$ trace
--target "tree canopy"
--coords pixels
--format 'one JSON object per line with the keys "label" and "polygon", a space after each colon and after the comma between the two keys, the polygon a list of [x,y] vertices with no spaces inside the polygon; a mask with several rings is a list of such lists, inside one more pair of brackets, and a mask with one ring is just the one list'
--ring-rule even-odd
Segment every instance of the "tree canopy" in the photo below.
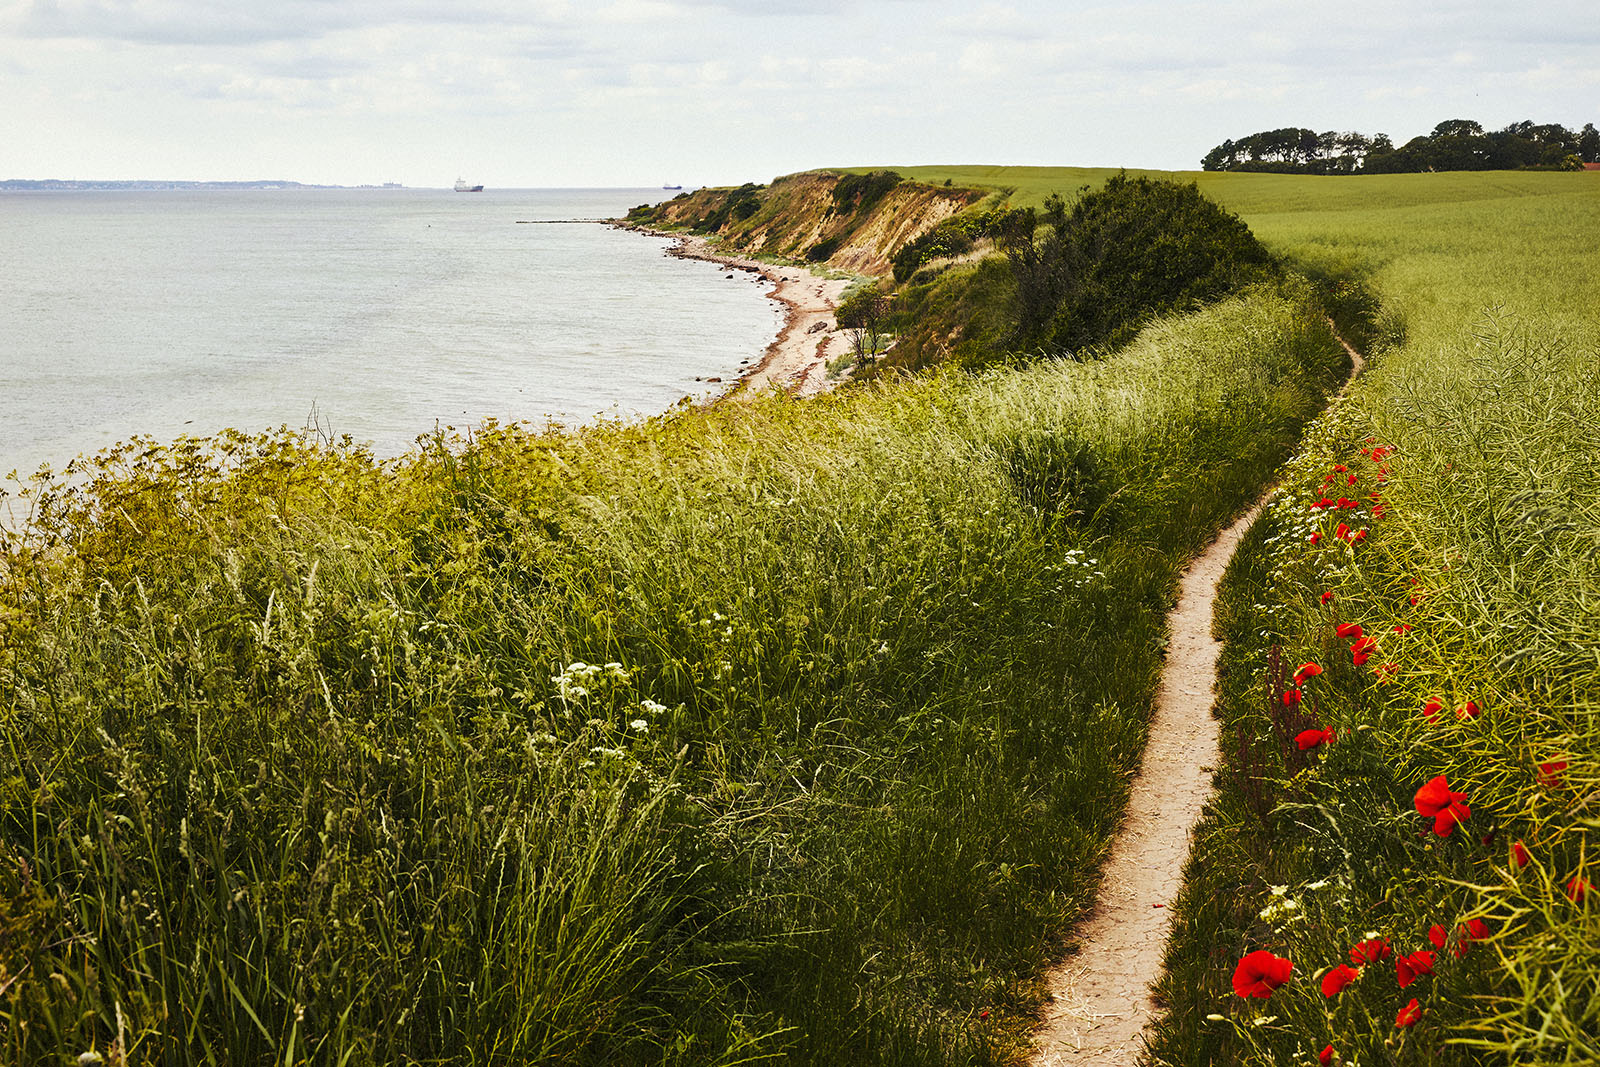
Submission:
{"label": "tree canopy", "polygon": [[1591,122],[1576,132],[1558,124],[1537,124],[1529,120],[1513,123],[1501,130],[1489,131],[1472,119],[1446,119],[1428,133],[1396,147],[1385,133],[1369,137],[1356,131],[1316,131],[1303,128],[1285,128],[1259,132],[1238,140],[1225,140],[1202,158],[1203,170],[1233,170],[1323,174],[1390,173],[1455,170],[1539,169],[1571,169],[1583,163],[1600,162],[1600,133]]}

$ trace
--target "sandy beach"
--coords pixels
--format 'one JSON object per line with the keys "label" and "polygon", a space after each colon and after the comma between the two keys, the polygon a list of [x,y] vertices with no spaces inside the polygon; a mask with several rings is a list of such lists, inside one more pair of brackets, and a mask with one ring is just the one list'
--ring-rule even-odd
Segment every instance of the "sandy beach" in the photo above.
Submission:
{"label": "sandy beach", "polygon": [[785,305],[785,325],[754,366],[744,372],[728,395],[777,387],[798,396],[814,395],[831,387],[835,380],[828,378],[826,364],[850,352],[849,338],[835,327],[834,312],[850,281],[824,277],[804,267],[776,265],[744,257],[726,255],[713,251],[706,237],[644,229],[646,233],[670,238],[678,242],[667,254],[715,262],[734,270],[759,274],[774,286],[767,296]]}

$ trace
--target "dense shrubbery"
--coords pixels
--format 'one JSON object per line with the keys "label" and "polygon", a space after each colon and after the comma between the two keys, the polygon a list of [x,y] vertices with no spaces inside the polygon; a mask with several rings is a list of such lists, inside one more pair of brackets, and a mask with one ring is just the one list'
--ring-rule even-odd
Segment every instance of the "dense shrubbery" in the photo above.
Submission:
{"label": "dense shrubbery", "polygon": [[1041,237],[1033,209],[1019,210],[996,227],[1015,276],[1017,321],[1014,346],[1058,352],[1122,343],[1149,317],[1215,299],[1270,274],[1269,255],[1239,218],[1203,197],[1196,186],[1117,175],[1099,190],[1085,191],[1069,208],[1059,195],[1046,201]]}
{"label": "dense shrubbery", "polygon": [[995,236],[997,227],[1011,214],[1001,206],[963,212],[942,222],[933,228],[907,242],[898,249],[892,260],[893,277],[896,282],[906,282],[925,264],[936,259],[960,256],[972,250],[979,239]]}
{"label": "dense shrubbery", "polygon": [[759,211],[761,204],[759,193],[765,187],[752,183],[747,183],[728,192],[719,204],[694,224],[693,228],[701,232],[715,233],[731,221],[742,221]]}
{"label": "dense shrubbery", "polygon": [[902,176],[892,171],[874,171],[863,173],[848,173],[840,177],[831,194],[834,213],[866,213],[892,190],[903,182]]}
{"label": "dense shrubbery", "polygon": [[1341,367],[1305,291],[1260,292],[1157,327],[1111,360],[881,385],[799,406],[780,397],[561,435],[492,426],[468,441],[436,441],[394,464],[288,437],[132,445],[38,497],[35,523],[0,556],[0,1060],[37,1064],[97,1051],[108,1062],[605,1064],[998,1063],[1028,1024],[1028,1003],[1012,999],[1088,893],[1139,744],[1159,656],[1161,617],[1180,561],[1258,490]]}
{"label": "dense shrubbery", "polygon": [[896,252],[892,262],[892,274],[896,282],[905,282],[923,265],[933,259],[960,256],[970,251],[974,245],[974,237],[957,226],[940,225],[907,242]]}

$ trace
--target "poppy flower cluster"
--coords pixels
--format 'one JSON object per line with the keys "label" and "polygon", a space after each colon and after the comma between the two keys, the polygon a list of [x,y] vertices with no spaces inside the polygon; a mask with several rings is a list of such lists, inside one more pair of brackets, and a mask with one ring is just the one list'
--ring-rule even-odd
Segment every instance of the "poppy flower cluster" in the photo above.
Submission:
{"label": "poppy flower cluster", "polygon": [[1322,667],[1314,662],[1302,663],[1293,676],[1293,687],[1282,694],[1282,702],[1286,707],[1300,704],[1303,699],[1303,686],[1306,681],[1323,673]]}
{"label": "poppy flower cluster", "polygon": [[[1486,939],[1489,933],[1487,923],[1480,919],[1473,919],[1456,926],[1456,942],[1452,952],[1456,959],[1464,957],[1468,952],[1473,941]],[[1430,929],[1428,937],[1437,949],[1443,952],[1449,940],[1445,926],[1435,923]]]}
{"label": "poppy flower cluster", "polygon": [[1329,970],[1322,979],[1321,988],[1324,997],[1332,999],[1360,977],[1360,972],[1355,968],[1348,965],[1340,964]]}
{"label": "poppy flower cluster", "polygon": [[1395,962],[1397,983],[1401,989],[1406,988],[1419,978],[1434,973],[1435,953],[1424,950],[1420,950],[1409,954],[1396,957]]}
{"label": "poppy flower cluster", "polygon": [[1441,837],[1448,837],[1455,826],[1464,822],[1470,815],[1470,807],[1465,803],[1467,794],[1450,790],[1446,776],[1440,775],[1430,780],[1418,789],[1414,796],[1414,805],[1419,814],[1434,819],[1434,833]]}
{"label": "poppy flower cluster", "polygon": [[1359,967],[1369,963],[1378,962],[1391,956],[1393,951],[1391,944],[1384,937],[1375,937],[1358,943],[1349,950],[1349,957],[1353,965]]}
{"label": "poppy flower cluster", "polygon": [[1558,789],[1564,786],[1564,774],[1568,768],[1569,764],[1567,760],[1551,760],[1539,764],[1539,771],[1536,777],[1537,784],[1550,789]]}
{"label": "poppy flower cluster", "polygon": [[1236,994],[1243,998],[1268,998],[1275,990],[1288,982],[1293,966],[1292,960],[1277,956],[1266,950],[1257,950],[1245,955],[1238,963],[1232,979],[1233,988]]}
{"label": "poppy flower cluster", "polygon": [[1296,743],[1299,751],[1307,751],[1334,741],[1335,735],[1333,731],[1316,728],[1311,728],[1300,732],[1296,737]]}

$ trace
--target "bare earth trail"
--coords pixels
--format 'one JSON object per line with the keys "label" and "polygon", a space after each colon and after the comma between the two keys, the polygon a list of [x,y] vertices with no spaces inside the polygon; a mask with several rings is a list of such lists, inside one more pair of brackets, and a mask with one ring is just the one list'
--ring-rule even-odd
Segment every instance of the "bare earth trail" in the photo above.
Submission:
{"label": "bare earth trail", "polygon": [[[1220,644],[1210,634],[1218,583],[1237,547],[1262,508],[1265,497],[1229,526],[1192,564],[1181,580],[1178,603],[1168,617],[1169,645],[1141,767],[1133,783],[1124,822],[1109,854],[1096,904],[1076,931],[1079,949],[1045,977],[1050,998],[1035,1038],[1033,1067],[1127,1067],[1138,1062],[1144,1047],[1143,1030],[1160,1009],[1151,998],[1170,928],[1169,906],[1178,894],[1194,828],[1210,793],[1212,773],[1220,758],[1218,724],[1211,714]],[[1339,337],[1352,361],[1351,382],[1363,370],[1364,358]],[[1332,401],[1341,401],[1350,386],[1348,381]]]}

